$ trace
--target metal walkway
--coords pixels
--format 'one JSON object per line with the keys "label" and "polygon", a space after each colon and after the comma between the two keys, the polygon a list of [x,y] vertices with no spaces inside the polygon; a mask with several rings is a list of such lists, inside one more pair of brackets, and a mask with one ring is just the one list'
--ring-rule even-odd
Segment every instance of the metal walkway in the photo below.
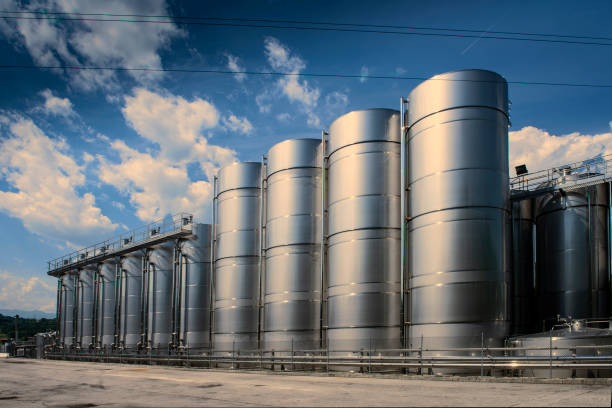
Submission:
{"label": "metal walkway", "polygon": [[531,173],[526,174],[510,178],[511,200],[518,200],[539,195],[561,189],[565,190],[569,190],[612,181],[612,155],[608,155],[599,157]]}
{"label": "metal walkway", "polygon": [[192,235],[193,215],[186,213],[180,213],[167,218],[153,222],[99,243],[87,247],[48,262],[48,275],[57,277],[71,270],[93,263],[101,262],[106,259],[118,256],[164,242],[169,240]]}

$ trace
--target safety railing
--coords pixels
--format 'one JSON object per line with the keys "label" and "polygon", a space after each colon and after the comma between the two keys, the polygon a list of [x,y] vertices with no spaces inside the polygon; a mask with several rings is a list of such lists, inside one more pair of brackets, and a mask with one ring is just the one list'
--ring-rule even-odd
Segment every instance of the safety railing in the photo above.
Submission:
{"label": "safety railing", "polygon": [[567,188],[584,184],[592,184],[599,181],[609,180],[612,176],[612,155],[606,155],[591,159],[551,168],[510,178],[510,189],[513,194],[526,192],[530,192],[550,188]]}
{"label": "safety railing", "polygon": [[169,234],[187,229],[190,227],[193,221],[193,215],[186,213],[180,213],[159,220],[126,232],[114,237],[79,250],[55,259],[48,261],[48,271],[51,272],[57,269],[68,267],[71,265],[114,252],[124,248],[131,247],[150,240],[158,236]]}

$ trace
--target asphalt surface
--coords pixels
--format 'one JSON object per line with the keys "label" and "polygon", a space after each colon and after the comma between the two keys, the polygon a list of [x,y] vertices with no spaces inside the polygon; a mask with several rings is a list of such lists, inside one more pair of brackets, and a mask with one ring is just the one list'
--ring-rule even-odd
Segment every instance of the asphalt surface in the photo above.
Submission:
{"label": "asphalt surface", "polygon": [[357,377],[314,375],[286,375],[261,372],[247,372],[166,367],[18,359],[0,359],[0,407],[67,407],[71,408],[104,407],[187,407],[212,406],[609,406],[611,402],[611,385],[560,384],[539,384],[418,380],[400,376],[382,377]]}

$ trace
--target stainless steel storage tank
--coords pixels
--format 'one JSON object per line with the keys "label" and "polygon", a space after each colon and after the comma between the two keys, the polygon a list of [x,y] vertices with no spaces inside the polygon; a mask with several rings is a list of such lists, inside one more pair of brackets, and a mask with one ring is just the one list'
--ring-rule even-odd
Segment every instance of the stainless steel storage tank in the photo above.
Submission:
{"label": "stainless steel storage tank", "polygon": [[89,265],[79,270],[78,277],[78,288],[77,314],[78,318],[77,325],[77,340],[78,346],[82,349],[89,349],[93,344],[94,324],[93,320],[94,306],[94,276],[97,272],[97,265]]}
{"label": "stainless steel storage tank", "polygon": [[116,306],[115,299],[115,293],[116,289],[115,284],[119,266],[118,260],[110,259],[100,264],[98,275],[99,275],[97,288],[98,292],[97,326],[96,332],[98,337],[96,341],[97,345],[102,348],[109,348],[115,343],[115,328],[116,324],[115,310]]}
{"label": "stainless steel storage tank", "polygon": [[266,197],[266,231],[264,321],[264,350],[310,350],[320,348],[321,291],[320,256],[321,234],[321,141],[316,139],[293,139],[278,143],[268,151],[266,173],[267,184]]}
{"label": "stainless steel storage tank", "polygon": [[211,225],[198,223],[191,226],[195,238],[182,240],[179,245],[183,259],[179,285],[180,291],[180,317],[179,340],[181,345],[193,350],[209,349],[210,337],[210,283],[211,275],[210,266],[211,234]]}
{"label": "stainless steel storage tank", "polygon": [[165,242],[151,248],[149,252],[148,265],[149,282],[148,289],[147,338],[150,346],[155,349],[166,350],[172,339],[172,329],[171,325],[172,307],[173,281],[174,265],[174,242]]}
{"label": "stainless steel storage tank", "polygon": [[560,190],[538,197],[536,219],[537,262],[538,320],[539,327],[549,328],[558,315],[577,319],[588,318],[602,318],[607,319],[610,315],[609,262],[608,239],[609,235],[608,184],[602,184],[569,190]]}
{"label": "stainless steel storage tank", "polygon": [[256,162],[231,163],[218,171],[218,191],[217,196],[218,214],[216,238],[214,336],[212,345],[216,351],[228,352],[242,350],[256,349],[258,345],[258,322],[260,242],[260,234],[261,164]]}
{"label": "stainless steel storage tank", "polygon": [[74,330],[75,306],[75,280],[78,275],[77,271],[69,272],[61,276],[60,292],[60,321],[58,325],[59,331],[59,338],[65,347],[70,347],[74,344],[75,334]]}
{"label": "stainless steel storage tank", "polygon": [[535,238],[535,219],[533,199],[526,198],[521,200],[512,202],[512,271],[513,275],[512,284],[512,335],[521,335],[533,333],[540,330],[535,323],[535,260],[534,256]]}
{"label": "stainless steel storage tank", "polygon": [[368,109],[348,113],[335,120],[329,128],[328,197],[328,328],[327,332],[328,346],[331,351],[358,351],[371,348],[376,350],[400,347],[400,221],[400,115],[398,111],[386,109]]}
{"label": "stainless steel storage tank", "polygon": [[143,257],[142,251],[136,251],[127,254],[121,258],[120,302],[120,319],[119,338],[120,346],[126,349],[135,349],[141,341],[142,318],[141,301]]}
{"label": "stainless steel storage tank", "polygon": [[493,72],[478,70],[463,70],[437,75],[416,87],[409,96],[407,149],[408,189],[408,273],[410,277],[410,347],[442,348],[480,347],[482,335],[487,346],[501,346],[510,329],[509,296],[510,271],[509,236],[508,107],[507,84],[504,78]]}

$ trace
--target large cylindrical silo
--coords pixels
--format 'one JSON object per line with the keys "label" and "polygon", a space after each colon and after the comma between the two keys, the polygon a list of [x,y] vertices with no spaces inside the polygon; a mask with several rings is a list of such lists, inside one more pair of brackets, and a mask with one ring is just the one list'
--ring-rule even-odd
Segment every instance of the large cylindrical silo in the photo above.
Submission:
{"label": "large cylindrical silo", "polygon": [[174,262],[174,242],[166,242],[155,246],[150,249],[148,260],[148,271],[149,279],[148,290],[147,337],[150,346],[156,349],[166,350],[172,339],[172,329],[171,325],[172,311],[172,305]]}
{"label": "large cylindrical silo", "polygon": [[603,183],[598,185],[568,190],[559,190],[537,198],[536,222],[537,260],[538,319],[537,324],[548,329],[558,316],[577,319],[588,318],[599,318],[608,319],[610,315],[609,263],[608,240],[609,234],[608,185]]}
{"label": "large cylindrical silo", "polygon": [[260,252],[260,232],[261,164],[256,162],[232,163],[219,170],[218,177],[217,203],[218,209],[216,239],[214,331],[213,346],[215,350],[228,352],[242,350],[256,349],[258,345],[258,319]]}
{"label": "large cylindrical silo", "polygon": [[512,202],[512,272],[513,276],[512,283],[512,335],[523,335],[533,333],[540,330],[535,324],[534,314],[535,304],[535,228],[534,199],[528,198]]}
{"label": "large cylindrical silo", "polygon": [[141,340],[141,332],[142,312],[141,308],[142,272],[143,265],[142,264],[143,255],[141,251],[136,251],[121,257],[120,301],[119,340],[121,347],[128,349],[135,349]]}
{"label": "large cylindrical silo", "polygon": [[443,348],[480,347],[482,340],[489,346],[501,346],[510,329],[509,293],[510,273],[509,232],[508,112],[507,81],[497,73],[479,70],[463,70],[437,75],[416,87],[409,96],[407,147],[408,205],[408,271],[410,278],[410,347]]}
{"label": "large cylindrical silo", "polygon": [[94,308],[94,279],[98,268],[94,265],[90,265],[78,270],[78,287],[77,314],[77,343],[81,349],[89,349],[93,344],[94,324],[93,320]]}
{"label": "large cylindrical silo", "polygon": [[73,345],[75,336],[74,330],[75,300],[75,276],[79,276],[75,273],[69,272],[61,276],[60,283],[60,321],[58,325],[60,340],[66,348]]}
{"label": "large cylindrical silo", "polygon": [[269,150],[266,171],[267,184],[266,197],[266,238],[264,316],[264,349],[269,350],[311,350],[320,348],[321,290],[320,256],[321,234],[321,141],[316,139],[293,139],[278,143]]}
{"label": "large cylindrical silo", "polygon": [[398,111],[386,109],[367,109],[348,113],[334,121],[329,129],[328,196],[328,346],[331,351],[349,351],[395,349],[400,348],[400,226],[400,115]]}
{"label": "large cylindrical silo", "polygon": [[97,342],[99,347],[104,348],[109,348],[115,343],[115,310],[116,306],[115,301],[115,283],[118,271],[119,264],[116,260],[110,259],[100,264],[98,275],[98,286],[97,284],[98,295],[97,329]]}
{"label": "large cylindrical silo", "polygon": [[180,246],[183,261],[179,284],[177,285],[180,289],[180,317],[179,340],[181,345],[194,350],[209,349],[210,329],[210,284],[211,274],[210,267],[211,237],[211,224],[198,224],[192,225],[193,238],[182,240]]}

